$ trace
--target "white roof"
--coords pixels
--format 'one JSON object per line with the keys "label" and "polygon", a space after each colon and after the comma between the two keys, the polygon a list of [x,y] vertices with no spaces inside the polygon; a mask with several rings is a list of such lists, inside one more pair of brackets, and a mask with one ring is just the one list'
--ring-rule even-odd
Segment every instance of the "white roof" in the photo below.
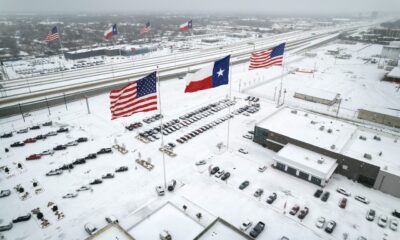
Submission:
{"label": "white roof", "polygon": [[[258,124],[258,126],[269,130],[273,132],[279,133],[289,137],[295,139],[326,149],[336,152],[340,152],[343,147],[352,134],[356,131],[357,127],[353,125],[336,119],[332,119],[324,116],[308,113],[298,110],[296,114],[292,113],[290,108],[284,108]],[[332,145],[336,145],[334,149],[330,149]],[[329,129],[332,129],[331,133],[327,133]],[[319,129],[323,126],[323,130]]]}
{"label": "white roof", "polygon": [[393,78],[400,78],[400,67],[396,67],[394,68],[389,72],[387,76]]}
{"label": "white roof", "polygon": [[232,229],[222,223],[222,222],[218,221],[210,227],[204,234],[197,239],[201,240],[246,240],[246,238]]}
{"label": "white roof", "polygon": [[313,88],[300,88],[302,89],[298,89],[294,92],[297,93],[302,94],[319,98],[329,100],[335,100],[336,96],[337,98],[338,93],[330,92],[325,90]]}
{"label": "white roof", "polygon": [[102,231],[102,232],[95,236],[89,238],[89,239],[102,240],[118,239],[121,240],[132,240],[133,238],[129,236],[127,236],[125,232],[114,225],[109,225],[111,226],[107,226],[106,229],[102,230],[102,229],[98,231]]}
{"label": "white roof", "polygon": [[274,160],[275,160],[290,166],[303,172],[308,173],[316,177],[323,179],[329,179],[333,173],[337,166],[336,160],[327,156],[302,148],[289,143],[284,147],[274,156]]}

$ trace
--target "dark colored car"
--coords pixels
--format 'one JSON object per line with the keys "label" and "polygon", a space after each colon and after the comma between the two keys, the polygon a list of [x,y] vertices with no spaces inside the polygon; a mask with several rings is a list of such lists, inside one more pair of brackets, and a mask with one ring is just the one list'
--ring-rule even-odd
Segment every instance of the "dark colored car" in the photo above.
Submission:
{"label": "dark colored car", "polygon": [[224,173],[224,174],[221,178],[221,180],[227,180],[230,176],[231,174],[228,172]]}
{"label": "dark colored car", "polygon": [[308,207],[304,207],[300,212],[300,214],[298,216],[299,219],[304,219],[307,215],[309,211],[309,208]]}
{"label": "dark colored car", "polygon": [[294,216],[295,215],[296,215],[300,208],[298,205],[294,205],[296,206],[293,206],[290,212],[289,213],[289,214]]}
{"label": "dark colored car", "polygon": [[272,204],[276,199],[277,198],[277,194],[275,192],[271,194],[266,201],[268,204]]}
{"label": "dark colored car", "polygon": [[242,190],[246,188],[249,184],[249,180],[248,182],[247,180],[243,182],[239,185],[239,189]]}
{"label": "dark colored car", "polygon": [[23,146],[26,144],[22,142],[16,142],[10,145],[12,147],[18,147]]}
{"label": "dark colored car", "polygon": [[265,226],[265,224],[263,222],[259,221],[250,232],[250,236],[254,238],[258,237],[259,234],[264,230]]}
{"label": "dark colored car", "polygon": [[93,153],[89,154],[85,157],[86,160],[90,159],[94,159],[97,158],[97,154]]}
{"label": "dark colored car", "polygon": [[314,194],[314,197],[319,198],[320,198],[321,194],[322,196],[323,190],[319,189],[318,188]]}
{"label": "dark colored car", "polygon": [[59,145],[55,147],[52,149],[56,151],[61,150],[65,150],[67,147],[63,145]]}
{"label": "dark colored car", "polygon": [[336,226],[336,222],[332,220],[328,222],[325,228],[325,232],[330,233],[332,233]]}
{"label": "dark colored car", "polygon": [[66,170],[73,169],[74,168],[73,164],[64,164],[63,166],[58,169],[61,170]]}
{"label": "dark colored car", "polygon": [[85,137],[81,137],[76,140],[78,143],[84,142],[87,142],[88,140],[89,139]]}
{"label": "dark colored car", "polygon": [[46,139],[46,136],[44,135],[39,135],[34,138],[37,140],[42,140]]}
{"label": "dark colored car", "polygon": [[101,149],[96,153],[99,154],[112,153],[112,149],[110,148],[103,148]]}
{"label": "dark colored car", "polygon": [[101,184],[103,181],[100,179],[96,179],[88,184],[92,185]]}
{"label": "dark colored car", "polygon": [[46,122],[41,125],[43,126],[52,126],[52,121],[48,121],[50,122]]}
{"label": "dark colored car", "polygon": [[112,173],[108,173],[104,175],[103,174],[102,179],[109,179],[114,178],[114,174]]}
{"label": "dark colored car", "polygon": [[339,203],[339,207],[341,208],[345,208],[347,204],[347,198],[342,198]]}
{"label": "dark colored car", "polygon": [[325,192],[324,193],[321,198],[321,201],[326,202],[329,198],[330,194],[331,193],[327,191]]}
{"label": "dark colored car", "polygon": [[70,130],[67,128],[61,127],[63,128],[59,128],[57,131],[58,133],[67,132]]}
{"label": "dark colored car", "polygon": [[128,171],[128,167],[124,166],[122,166],[118,168],[114,171],[117,172],[123,172]]}
{"label": "dark colored car", "polygon": [[73,165],[83,164],[87,162],[86,161],[85,158],[78,158],[80,159],[76,159],[73,163]]}
{"label": "dark colored car", "polygon": [[176,180],[172,179],[168,185],[167,188],[168,191],[173,191],[175,188],[176,184]]}
{"label": "dark colored car", "polygon": [[3,225],[0,226],[0,232],[4,231],[8,231],[8,230],[12,229],[13,225],[13,224],[11,221],[9,224]]}
{"label": "dark colored car", "polygon": [[26,156],[26,160],[37,160],[41,158],[41,155],[39,154],[33,154],[31,155],[27,157]]}
{"label": "dark colored car", "polygon": [[212,175],[218,172],[219,171],[219,167],[215,166],[217,167],[212,168],[212,170],[210,172],[211,176]]}
{"label": "dark colored car", "polygon": [[36,139],[32,138],[27,138],[29,139],[25,139],[24,141],[25,145],[27,143],[35,143],[36,141]]}
{"label": "dark colored car", "polygon": [[0,136],[0,138],[8,138],[13,136],[12,132],[8,133],[6,133]]}
{"label": "dark colored car", "polygon": [[28,214],[20,216],[12,220],[13,223],[16,223],[30,220],[31,216],[31,215],[29,212]]}
{"label": "dark colored car", "polygon": [[393,216],[399,218],[400,218],[400,212],[399,212],[396,210],[395,209],[392,213]]}
{"label": "dark colored car", "polygon": [[40,125],[37,125],[30,127],[30,130],[35,130],[40,129]]}

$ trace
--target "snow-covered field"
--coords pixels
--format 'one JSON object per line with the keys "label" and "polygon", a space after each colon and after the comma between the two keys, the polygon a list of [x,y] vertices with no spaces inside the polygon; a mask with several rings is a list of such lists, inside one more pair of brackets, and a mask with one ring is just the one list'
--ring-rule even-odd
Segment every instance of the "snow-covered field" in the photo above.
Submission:
{"label": "snow-covered field", "polygon": [[[293,239],[343,239],[343,234],[348,233],[348,240],[363,236],[369,239],[400,239],[400,233],[377,226],[377,220],[370,222],[365,219],[367,210],[374,207],[378,216],[382,214],[392,218],[390,213],[400,206],[400,199],[366,187],[335,174],[324,189],[331,192],[331,196],[326,203],[312,196],[317,186],[271,168],[273,152],[243,137],[259,121],[277,111],[276,104],[273,100],[274,88],[279,85],[281,69],[276,67],[267,70],[247,71],[247,64],[234,66],[232,73],[232,96],[238,101],[230,110],[231,112],[247,103],[244,99],[247,94],[261,96],[261,110],[249,116],[237,115],[229,121],[229,146],[218,151],[217,144],[221,142],[227,144],[228,121],[223,123],[176,147],[174,159],[165,155],[166,180],[177,179],[177,189],[162,196],[156,195],[155,186],[163,183],[162,155],[159,150],[160,140],[146,144],[134,138],[138,132],[157,126],[160,122],[153,122],[131,132],[123,128],[128,124],[139,121],[155,112],[141,113],[127,118],[110,121],[108,93],[89,99],[91,114],[87,114],[84,100],[68,104],[68,111],[64,106],[50,107],[50,116],[47,109],[31,113],[24,123],[20,116],[0,120],[2,132],[14,131],[51,120],[54,125],[0,139],[0,166],[8,166],[14,176],[6,177],[4,171],[0,171],[0,189],[11,189],[11,195],[0,199],[0,225],[5,225],[14,218],[39,207],[50,222],[47,228],[42,229],[35,219],[15,224],[12,230],[0,233],[7,239],[83,239],[88,236],[83,227],[88,221],[99,228],[106,225],[105,216],[115,215],[122,226],[137,239],[156,240],[163,226],[170,226],[172,232],[178,225],[176,239],[181,239],[185,236],[195,236],[218,216],[237,227],[248,218],[254,223],[264,221],[266,228],[257,239],[279,239],[283,236]],[[318,88],[340,93],[348,101],[343,101],[344,116],[363,106],[400,108],[400,97],[393,84],[379,81],[384,72],[371,64],[363,64],[363,60],[356,58],[370,55],[380,51],[378,46],[340,45],[330,45],[317,50],[318,55],[315,59],[296,55],[286,68],[314,68],[315,62],[317,71],[313,77],[305,74],[285,75],[283,85],[287,90],[285,103],[301,107],[335,114],[332,108],[292,98],[293,92],[299,88]],[[161,82],[162,111],[165,121],[176,118],[195,109],[225,98],[228,94],[229,86],[188,94],[183,93],[185,83],[181,79]],[[46,177],[45,173],[105,147],[111,147],[116,141],[126,146],[128,153],[124,155],[115,150],[110,154],[103,154],[58,176]],[[176,143],[175,139],[229,113],[227,108],[164,137],[164,143],[172,142]],[[115,178],[104,180],[102,184],[92,186],[93,191],[80,192],[76,198],[61,197],[121,166],[128,166],[128,172],[115,173]],[[18,148],[11,148],[9,153],[4,152],[4,148],[15,142],[56,130],[62,126],[68,127],[70,131]],[[86,137],[90,140],[57,152],[52,156],[44,156],[40,160],[26,161],[25,157],[74,140],[79,137]],[[366,195],[372,202],[367,206],[349,197],[346,209],[337,207],[342,196],[334,190],[338,187],[345,188],[354,194]],[[314,226],[319,216],[336,221],[337,227],[331,235]],[[339,46],[354,56],[349,60],[335,60],[330,56],[324,55],[325,49],[333,49]],[[287,213],[294,204],[309,208],[310,212],[303,221]],[[216,166],[232,174],[226,182],[208,174],[209,165]],[[151,172],[135,163],[139,152],[143,159],[150,158],[155,167]],[[47,206],[50,201],[55,203],[66,216],[59,221]],[[13,188],[20,183],[32,196],[23,201]],[[168,201],[179,209],[182,205],[189,206],[185,215],[169,206],[159,211],[155,211]],[[36,195],[31,183],[32,179],[37,179],[44,191]],[[273,191],[277,193],[277,200],[270,206],[265,200]],[[252,195],[257,188],[264,188],[264,194],[258,199]],[[243,190],[237,188],[245,180],[251,181],[249,187]],[[195,161],[208,160],[205,166],[195,166]],[[269,166],[264,173],[257,172],[258,166]],[[199,222],[194,215],[200,211],[204,216]],[[17,170],[18,162],[23,163],[25,171]],[[238,153],[239,147],[247,150],[248,154]],[[237,92],[240,85],[246,94]]]}

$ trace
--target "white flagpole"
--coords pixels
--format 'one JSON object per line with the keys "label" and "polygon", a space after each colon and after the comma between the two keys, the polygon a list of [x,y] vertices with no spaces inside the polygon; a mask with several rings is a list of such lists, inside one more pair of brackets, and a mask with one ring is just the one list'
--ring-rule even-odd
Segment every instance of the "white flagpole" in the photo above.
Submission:
{"label": "white flagpole", "polygon": [[[160,123],[161,141],[161,147],[165,146],[164,145],[163,133],[163,119],[162,110],[161,97],[161,93],[159,76],[159,72],[158,68],[159,68],[157,65],[157,71],[156,71],[158,90],[157,88],[158,93],[159,105],[160,109],[160,113],[162,117],[160,119]],[[167,186],[166,181],[166,170],[165,159],[165,155],[164,151],[162,151],[163,168],[164,186],[165,190]]]}
{"label": "white flagpole", "polygon": [[[232,78],[232,70],[231,59],[229,59],[229,74],[228,78],[229,84],[229,99],[231,102],[231,98]],[[227,150],[229,147],[230,131],[230,118],[228,118],[227,131]],[[231,113],[231,106],[230,104],[228,110],[230,116]]]}

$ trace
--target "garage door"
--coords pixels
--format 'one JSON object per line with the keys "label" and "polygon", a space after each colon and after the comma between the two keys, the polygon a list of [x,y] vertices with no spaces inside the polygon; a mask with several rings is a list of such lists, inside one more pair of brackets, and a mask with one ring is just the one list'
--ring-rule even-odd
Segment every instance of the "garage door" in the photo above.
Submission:
{"label": "garage door", "polygon": [[311,178],[311,182],[318,185],[321,185],[321,179],[319,178],[317,178],[313,176]]}
{"label": "garage door", "polygon": [[285,165],[281,163],[277,162],[276,168],[282,171],[285,171]]}
{"label": "garage door", "polygon": [[287,173],[291,174],[292,175],[296,176],[296,174],[297,170],[294,168],[288,166]]}
{"label": "garage door", "polygon": [[300,178],[308,181],[309,175],[310,174],[305,173],[300,171],[299,174],[298,178],[299,177]]}

